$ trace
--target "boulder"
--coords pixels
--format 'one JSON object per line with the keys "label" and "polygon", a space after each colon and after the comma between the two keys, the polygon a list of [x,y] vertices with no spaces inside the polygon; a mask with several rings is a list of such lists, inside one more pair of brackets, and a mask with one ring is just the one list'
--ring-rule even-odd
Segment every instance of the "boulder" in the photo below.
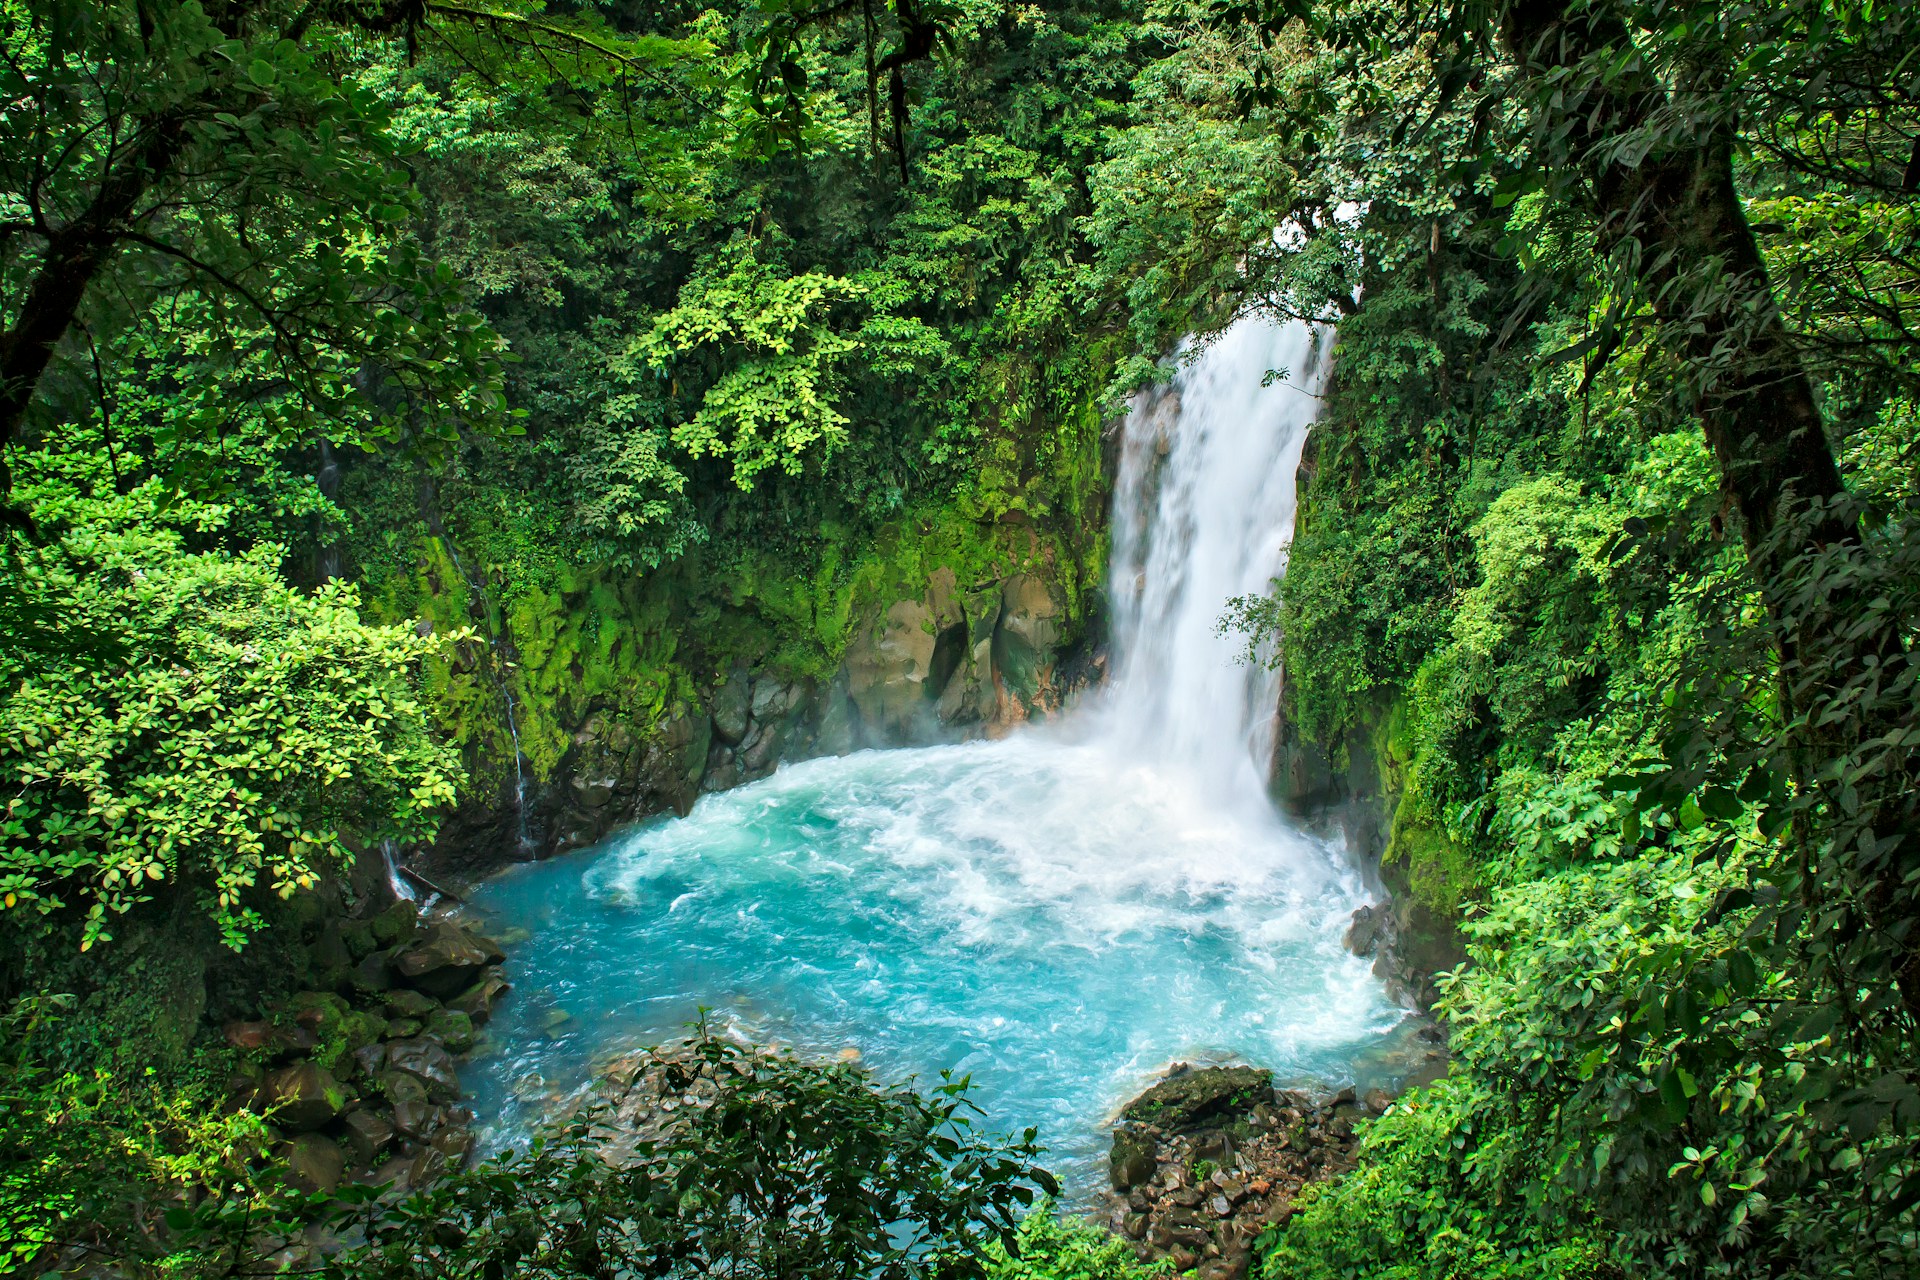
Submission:
{"label": "boulder", "polygon": [[303,1060],[268,1074],[260,1095],[271,1120],[283,1129],[293,1132],[303,1132],[323,1127],[344,1109],[347,1099],[345,1090],[331,1073],[316,1063]]}
{"label": "boulder", "polygon": [[933,616],[926,606],[916,600],[899,600],[857,634],[845,655],[847,691],[868,730],[883,741],[905,741],[928,709],[925,684],[931,672],[935,643]]}
{"label": "boulder", "polygon": [[1250,1114],[1256,1105],[1273,1102],[1272,1073],[1265,1069],[1249,1067],[1216,1067],[1186,1071],[1158,1082],[1127,1105],[1122,1114],[1128,1120],[1156,1125],[1176,1131],[1197,1129],[1222,1118]]}
{"label": "boulder", "polygon": [[407,1072],[391,1069],[378,1073],[377,1084],[383,1096],[391,1103],[396,1105],[407,1101],[425,1102],[428,1096],[428,1088],[423,1080]]}
{"label": "boulder", "polygon": [[710,713],[715,737],[728,746],[739,745],[747,732],[751,708],[749,681],[744,671],[736,668],[713,695]]}
{"label": "boulder", "polygon": [[440,1041],[450,1053],[461,1054],[471,1049],[474,1041],[474,1028],[470,1016],[457,1010],[439,1009],[429,1015],[425,1024],[426,1034]]}
{"label": "boulder", "polygon": [[376,951],[362,957],[350,972],[349,981],[353,989],[364,993],[373,994],[385,992],[393,986],[394,977],[390,961],[384,953]]}
{"label": "boulder", "polygon": [[769,675],[761,675],[755,680],[751,705],[751,716],[756,721],[763,721],[785,714],[798,700],[798,689]]}
{"label": "boulder", "polygon": [[382,1001],[390,1017],[418,1019],[428,1017],[438,1006],[438,1002],[422,993],[404,987],[387,992]]}
{"label": "boulder", "polygon": [[1391,934],[1391,917],[1388,907],[1368,904],[1355,910],[1344,940],[1345,948],[1358,957],[1368,957],[1374,955],[1382,940],[1383,933]]}
{"label": "boulder", "polygon": [[437,1130],[429,1140],[429,1148],[444,1157],[449,1168],[458,1169],[465,1165],[475,1146],[475,1141],[471,1131],[463,1126],[448,1124]]}
{"label": "boulder", "polygon": [[484,1025],[490,1018],[495,1001],[509,989],[509,985],[501,978],[497,969],[490,968],[482,973],[478,981],[464,991],[448,1000],[446,1008],[465,1014],[475,1026]]}
{"label": "boulder", "polygon": [[284,1152],[290,1180],[295,1186],[306,1192],[330,1192],[339,1185],[346,1168],[345,1158],[338,1144],[331,1139],[318,1134],[306,1133],[292,1140]]}
{"label": "boulder", "polygon": [[1005,692],[1024,706],[1033,706],[1046,684],[1061,633],[1059,608],[1042,580],[1030,573],[1011,576],[1003,585],[1001,606],[992,641],[992,661]]}
{"label": "boulder", "polygon": [[394,1125],[385,1117],[373,1111],[357,1110],[344,1116],[345,1143],[356,1164],[370,1165],[393,1140],[395,1133]]}
{"label": "boulder", "polygon": [[445,1108],[423,1101],[407,1101],[394,1104],[392,1115],[393,1128],[401,1134],[418,1139],[425,1139],[443,1124],[445,1115]]}
{"label": "boulder", "polygon": [[417,906],[410,902],[402,900],[393,903],[388,908],[369,920],[368,925],[377,946],[386,947],[411,941],[419,929],[419,914]]}
{"label": "boulder", "polygon": [[410,1075],[425,1083],[430,1094],[438,1092],[457,1097],[460,1091],[460,1084],[450,1056],[445,1048],[435,1040],[422,1037],[391,1041],[387,1046],[387,1055],[391,1071]]}
{"label": "boulder", "polygon": [[386,1063],[386,1050],[384,1044],[374,1043],[359,1047],[353,1051],[353,1060],[360,1075],[367,1079],[375,1079]]}
{"label": "boulder", "polygon": [[1151,1180],[1157,1168],[1157,1159],[1154,1141],[1133,1129],[1122,1128],[1115,1130],[1110,1158],[1110,1180],[1114,1191],[1124,1193]]}
{"label": "boulder", "polygon": [[445,921],[435,925],[425,937],[399,952],[393,968],[402,979],[425,992],[445,998],[469,986],[482,969],[505,958],[498,948],[480,936]]}

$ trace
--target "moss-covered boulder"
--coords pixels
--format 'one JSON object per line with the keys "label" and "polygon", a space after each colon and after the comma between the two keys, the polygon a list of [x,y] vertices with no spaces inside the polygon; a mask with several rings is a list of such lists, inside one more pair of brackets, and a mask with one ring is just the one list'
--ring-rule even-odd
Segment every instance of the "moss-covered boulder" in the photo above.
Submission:
{"label": "moss-covered boulder", "polygon": [[331,1192],[338,1186],[345,1171],[345,1157],[339,1145],[330,1138],[314,1133],[307,1133],[294,1138],[283,1152],[290,1182],[301,1190],[309,1192]]}
{"label": "moss-covered boulder", "polygon": [[1110,1180],[1114,1191],[1123,1193],[1152,1179],[1157,1169],[1156,1144],[1148,1137],[1128,1128],[1120,1128],[1115,1131],[1110,1159]]}
{"label": "moss-covered boulder", "polygon": [[1272,1071],[1251,1067],[1215,1067],[1183,1071],[1159,1082],[1130,1102],[1122,1113],[1125,1119],[1173,1131],[1192,1130],[1250,1113],[1257,1105],[1273,1103]]}
{"label": "moss-covered boulder", "polygon": [[426,936],[400,952],[394,960],[395,973],[403,980],[429,994],[441,997],[451,996],[471,985],[483,969],[504,959],[498,947],[478,935],[449,923],[443,922],[433,926]]}
{"label": "moss-covered boulder", "polygon": [[290,1132],[303,1132],[321,1128],[333,1120],[345,1108],[348,1098],[346,1090],[327,1069],[312,1061],[303,1061],[288,1065],[268,1075],[259,1096],[264,1110],[275,1124]]}

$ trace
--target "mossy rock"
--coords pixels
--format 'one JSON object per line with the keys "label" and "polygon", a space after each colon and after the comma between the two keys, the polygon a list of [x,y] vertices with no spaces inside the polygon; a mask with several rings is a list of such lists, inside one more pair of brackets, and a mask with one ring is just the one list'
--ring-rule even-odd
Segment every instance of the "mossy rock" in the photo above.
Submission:
{"label": "mossy rock", "polygon": [[474,1032],[472,1020],[467,1014],[455,1010],[439,1009],[432,1012],[425,1020],[425,1033],[443,1043],[449,1052],[458,1054],[467,1052],[473,1046]]}
{"label": "mossy rock", "polygon": [[405,988],[399,988],[386,992],[383,999],[389,1014],[395,1017],[422,1019],[429,1016],[440,1007],[438,1002],[424,993]]}
{"label": "mossy rock", "polygon": [[397,901],[388,908],[369,920],[369,927],[378,946],[387,947],[411,941],[419,931],[418,909],[410,902]]}
{"label": "mossy rock", "polygon": [[1114,1191],[1123,1193],[1150,1181],[1158,1167],[1156,1145],[1152,1139],[1134,1130],[1123,1128],[1115,1130],[1110,1158],[1110,1181]]}
{"label": "mossy rock", "polygon": [[366,920],[350,920],[339,923],[338,936],[354,961],[360,961],[378,950],[380,945],[375,936],[371,922]]}
{"label": "mossy rock", "polygon": [[1188,1130],[1227,1118],[1251,1112],[1255,1106],[1273,1101],[1272,1074],[1269,1070],[1250,1067],[1217,1067],[1187,1071],[1159,1082],[1130,1102],[1122,1113],[1126,1120],[1156,1125],[1171,1130]]}

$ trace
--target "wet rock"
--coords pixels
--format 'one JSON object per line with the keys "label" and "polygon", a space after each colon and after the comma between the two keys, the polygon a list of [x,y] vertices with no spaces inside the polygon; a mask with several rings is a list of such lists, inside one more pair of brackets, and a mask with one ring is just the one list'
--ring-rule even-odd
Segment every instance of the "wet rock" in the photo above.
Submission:
{"label": "wet rock", "polygon": [[371,1165],[382,1151],[392,1142],[395,1132],[393,1124],[380,1114],[366,1110],[357,1110],[347,1114],[343,1120],[346,1146],[357,1165]]}
{"label": "wet rock", "polygon": [[439,1092],[458,1097],[460,1084],[450,1056],[442,1045],[432,1039],[421,1037],[391,1041],[387,1046],[387,1057],[392,1071],[410,1075],[423,1082],[431,1093]]}
{"label": "wet rock", "polygon": [[444,1123],[445,1109],[427,1102],[410,1100],[394,1104],[392,1112],[392,1126],[398,1133],[415,1138],[427,1138]]}
{"label": "wet rock", "polygon": [[399,988],[385,993],[382,1002],[390,1017],[423,1019],[438,1007],[438,1002],[423,993],[404,988]]}
{"label": "wet rock", "polygon": [[712,721],[714,737],[728,746],[738,745],[746,735],[750,716],[750,696],[748,679],[744,671],[736,669],[713,696],[710,713]]}
{"label": "wet rock", "polygon": [[600,809],[611,803],[617,796],[621,780],[616,776],[606,776],[592,777],[577,773],[569,780],[573,801],[585,809]]}
{"label": "wet rock", "polygon": [[797,693],[792,687],[768,675],[762,675],[755,680],[751,705],[751,718],[761,721],[784,714],[797,700]]}
{"label": "wet rock", "polygon": [[474,1039],[473,1023],[469,1015],[455,1010],[437,1009],[426,1018],[425,1028],[426,1034],[440,1041],[451,1054],[465,1053],[472,1047]]}
{"label": "wet rock", "polygon": [[465,1014],[475,1026],[483,1025],[490,1019],[494,1003],[510,986],[501,978],[497,969],[489,969],[472,985],[447,1001],[447,1008]]}
{"label": "wet rock", "polygon": [[884,741],[905,741],[928,710],[924,686],[932,668],[935,638],[931,612],[918,600],[900,600],[891,605],[881,617],[859,631],[847,650],[844,662],[848,693],[866,727]]}
{"label": "wet rock", "polygon": [[301,1132],[320,1128],[329,1122],[343,1110],[347,1100],[345,1090],[329,1071],[315,1063],[307,1061],[289,1065],[268,1075],[261,1091],[261,1098],[270,1117],[275,1124],[290,1132]]}
{"label": "wet rock", "polygon": [[425,1102],[428,1097],[428,1087],[422,1079],[407,1072],[396,1070],[386,1070],[377,1075],[377,1086],[382,1095],[391,1103],[397,1105],[403,1102]]}
{"label": "wet rock", "polygon": [[434,926],[425,938],[402,950],[395,960],[394,970],[404,980],[431,995],[448,997],[470,986],[483,969],[504,959],[498,948],[485,939],[453,924],[442,922]]}
{"label": "wet rock", "polygon": [[421,1019],[413,1018],[397,1018],[389,1021],[387,1035],[398,1040],[417,1036],[423,1028],[424,1024]]}
{"label": "wet rock", "polygon": [[1383,932],[1390,927],[1390,914],[1385,906],[1369,904],[1356,909],[1344,940],[1347,950],[1356,956],[1365,957],[1372,956],[1378,948]]}
{"label": "wet rock", "polygon": [[1001,607],[992,640],[992,662],[1004,692],[1020,704],[1032,708],[1046,683],[1060,635],[1060,609],[1042,579],[1030,574],[1016,574],[1003,583]]}
{"label": "wet rock", "polygon": [[305,1133],[289,1142],[284,1157],[290,1181],[301,1190],[309,1192],[330,1192],[338,1186],[345,1171],[346,1161],[339,1145],[329,1138],[313,1133]]}
{"label": "wet rock", "polygon": [[473,1150],[475,1143],[472,1133],[467,1128],[456,1126],[446,1126],[435,1132],[429,1141],[430,1149],[442,1156],[448,1167],[456,1169],[464,1167]]}
{"label": "wet rock", "polygon": [[1219,1067],[1188,1071],[1160,1081],[1128,1104],[1123,1113],[1126,1119],[1142,1123],[1152,1123],[1171,1130],[1188,1130],[1220,1117],[1249,1114],[1256,1105],[1274,1100],[1271,1071],[1250,1067]]}
{"label": "wet rock", "polygon": [[1208,1130],[1195,1135],[1193,1142],[1193,1156],[1195,1160],[1206,1160],[1217,1166],[1228,1164],[1235,1158],[1235,1147],[1231,1136],[1223,1130]]}
{"label": "wet rock", "polygon": [[1114,1135],[1110,1161],[1110,1179],[1113,1190],[1123,1192],[1145,1183],[1151,1179],[1158,1165],[1153,1142],[1143,1135],[1127,1130],[1117,1130]]}

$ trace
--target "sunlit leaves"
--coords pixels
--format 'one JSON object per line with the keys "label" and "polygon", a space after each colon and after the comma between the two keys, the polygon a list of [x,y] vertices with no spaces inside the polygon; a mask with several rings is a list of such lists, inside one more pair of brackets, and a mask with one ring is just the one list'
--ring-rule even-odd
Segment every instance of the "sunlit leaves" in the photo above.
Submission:
{"label": "sunlit leaves", "polygon": [[352,590],[332,585],[309,597],[286,586],[278,576],[279,549],[268,543],[240,557],[189,553],[169,532],[97,528],[74,531],[58,547],[27,554],[37,572],[16,586],[56,606],[65,626],[112,637],[117,657],[103,663],[85,650],[54,655],[25,670],[11,664],[0,716],[0,757],[11,791],[0,829],[0,888],[11,911],[80,912],[86,919],[83,946],[111,937],[114,917],[166,890],[197,894],[231,946],[240,946],[259,922],[259,893],[289,893],[351,863],[350,840],[426,837],[453,796],[458,771],[448,751],[427,736],[425,713],[411,684],[412,667],[434,645],[406,628],[370,628],[359,622]]}

